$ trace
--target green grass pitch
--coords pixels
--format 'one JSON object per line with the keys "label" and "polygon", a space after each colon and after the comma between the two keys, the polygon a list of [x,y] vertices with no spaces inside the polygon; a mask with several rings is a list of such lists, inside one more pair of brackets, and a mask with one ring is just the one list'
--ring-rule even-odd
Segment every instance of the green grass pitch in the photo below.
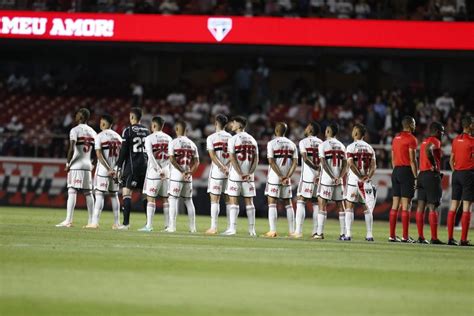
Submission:
{"label": "green grass pitch", "polygon": [[[206,236],[202,233],[186,234],[187,216],[179,215],[178,234],[136,232],[144,223],[144,214],[132,213],[132,231],[125,232],[111,231],[112,215],[109,211],[102,214],[101,230],[93,231],[81,229],[86,220],[86,211],[75,211],[75,228],[61,229],[53,227],[65,217],[65,210],[2,207],[0,211],[0,315],[431,315],[474,315],[474,248],[408,244],[389,244],[386,240],[388,223],[375,222],[375,243],[364,242],[365,226],[363,221],[357,221],[354,228],[355,240],[351,242],[337,242],[338,226],[337,221],[328,221],[325,241],[310,241],[311,219],[305,222],[305,240],[251,238],[246,235],[246,218],[239,218],[239,233],[237,237]],[[197,217],[198,231],[203,232],[209,225],[209,217]],[[257,234],[263,234],[267,228],[266,219],[257,219]],[[286,232],[286,218],[280,217],[278,229],[281,233]],[[155,229],[162,225],[162,216],[156,216]],[[445,227],[441,227],[440,236],[446,238]],[[225,227],[225,218],[220,217],[220,226]]]}

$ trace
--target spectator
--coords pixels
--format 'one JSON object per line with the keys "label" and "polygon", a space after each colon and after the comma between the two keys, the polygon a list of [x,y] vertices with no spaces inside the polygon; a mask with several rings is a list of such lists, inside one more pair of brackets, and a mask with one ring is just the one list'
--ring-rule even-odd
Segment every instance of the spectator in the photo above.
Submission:
{"label": "spectator", "polygon": [[244,113],[248,113],[250,109],[250,99],[252,83],[252,70],[249,64],[245,62],[244,66],[238,69],[235,75],[235,82],[237,87],[238,93],[237,98],[238,96],[237,105],[240,107]]}
{"label": "spectator", "polygon": [[278,0],[278,3],[280,14],[284,16],[287,16],[292,14],[292,4],[291,0]]}
{"label": "spectator", "polygon": [[382,101],[382,99],[380,95],[377,95],[375,101],[374,106],[374,110],[377,114],[381,120],[385,121],[385,119],[387,112],[387,108],[386,104]]}
{"label": "spectator", "polygon": [[368,19],[371,13],[371,9],[369,5],[366,0],[359,0],[355,6],[355,17],[358,19]]}
{"label": "spectator", "polygon": [[342,19],[348,19],[352,17],[353,11],[354,9],[351,1],[347,0],[338,0],[336,4],[336,10],[337,18]]}
{"label": "spectator", "polygon": [[443,118],[445,119],[449,116],[450,112],[454,109],[455,105],[454,100],[451,96],[450,98],[449,92],[445,92],[444,94],[436,99],[435,106],[437,109],[443,113]]}
{"label": "spectator", "polygon": [[173,91],[168,95],[166,100],[171,106],[176,107],[180,107],[186,104],[186,96],[183,92],[177,91]]}
{"label": "spectator", "polygon": [[451,22],[455,20],[456,10],[456,8],[453,2],[449,0],[444,0],[439,8],[439,12],[441,16],[442,21],[449,22]]}
{"label": "spectator", "polygon": [[177,14],[179,11],[179,7],[175,0],[163,0],[163,1],[159,7],[159,12],[163,14],[169,15],[173,14]]}
{"label": "spectator", "polygon": [[133,83],[131,84],[132,94],[132,106],[137,107],[141,107],[143,100],[144,91],[142,86],[138,83]]}

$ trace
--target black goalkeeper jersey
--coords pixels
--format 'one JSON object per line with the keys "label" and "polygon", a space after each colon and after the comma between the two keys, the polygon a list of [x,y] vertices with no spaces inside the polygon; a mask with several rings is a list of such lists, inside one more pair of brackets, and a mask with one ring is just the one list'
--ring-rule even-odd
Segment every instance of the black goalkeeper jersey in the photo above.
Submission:
{"label": "black goalkeeper jersey", "polygon": [[144,126],[140,124],[136,124],[128,127],[123,131],[122,136],[123,140],[121,149],[117,165],[119,168],[128,169],[132,171],[132,173],[134,169],[146,169],[147,165],[147,157],[145,149],[145,139],[150,133],[148,129]]}

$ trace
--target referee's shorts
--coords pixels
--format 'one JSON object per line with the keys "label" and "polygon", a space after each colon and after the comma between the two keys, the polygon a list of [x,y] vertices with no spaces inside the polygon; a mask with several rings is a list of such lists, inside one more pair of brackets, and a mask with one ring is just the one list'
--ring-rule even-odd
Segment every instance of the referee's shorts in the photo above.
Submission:
{"label": "referee's shorts", "polygon": [[439,206],[441,201],[442,195],[441,179],[441,175],[439,172],[429,171],[421,171],[418,177],[418,200],[426,202],[430,204],[434,204],[436,208]]}
{"label": "referee's shorts", "polygon": [[455,170],[452,175],[452,200],[461,201],[459,200],[468,201],[474,201],[474,170]]}
{"label": "referee's shorts", "polygon": [[125,166],[122,177],[122,183],[123,187],[133,190],[138,189],[143,189],[143,187],[146,175],[146,166],[144,167],[140,165],[138,166],[133,166],[129,164]]}
{"label": "referee's shorts", "polygon": [[410,199],[414,197],[415,190],[414,186],[415,184],[415,180],[410,166],[398,166],[393,169],[391,180],[392,178],[392,186],[393,196],[398,197],[410,198]]}

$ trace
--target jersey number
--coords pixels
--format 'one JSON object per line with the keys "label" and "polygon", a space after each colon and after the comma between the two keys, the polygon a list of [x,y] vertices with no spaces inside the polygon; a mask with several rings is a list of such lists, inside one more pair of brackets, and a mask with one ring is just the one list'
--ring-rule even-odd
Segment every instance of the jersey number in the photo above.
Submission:
{"label": "jersey number", "polygon": [[189,149],[176,149],[175,152],[175,157],[177,162],[180,166],[184,166],[189,165],[194,156],[194,151]]}
{"label": "jersey number", "polygon": [[121,143],[118,141],[110,141],[109,144],[109,157],[117,157],[119,154],[120,148]]}
{"label": "jersey number", "polygon": [[164,143],[164,144],[157,143],[159,144],[156,144],[152,145],[152,148],[155,158],[159,160],[168,159],[168,154],[167,156],[168,150],[168,144]]}
{"label": "jersey number", "polygon": [[144,148],[143,147],[145,140],[145,138],[139,137],[134,137],[133,140],[133,152],[144,152]]}
{"label": "jersey number", "polygon": [[239,146],[235,146],[235,150],[238,151],[239,151],[236,156],[239,161],[246,161],[244,160],[252,161],[255,153],[255,146],[251,145],[241,145]]}

